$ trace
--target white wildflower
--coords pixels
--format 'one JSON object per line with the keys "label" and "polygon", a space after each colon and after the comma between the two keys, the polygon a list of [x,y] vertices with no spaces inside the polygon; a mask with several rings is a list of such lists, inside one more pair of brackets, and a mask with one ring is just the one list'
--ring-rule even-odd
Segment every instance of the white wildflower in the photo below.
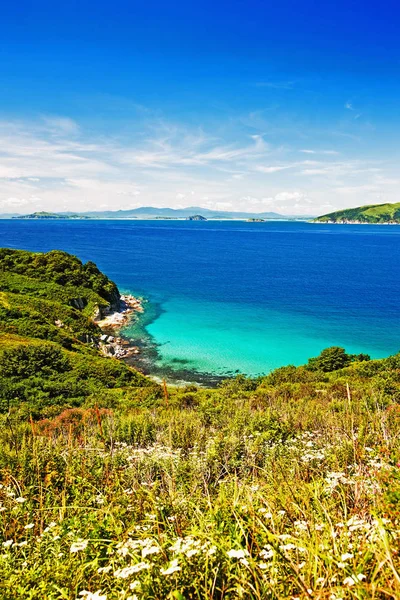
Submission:
{"label": "white wildflower", "polygon": [[306,531],[308,530],[308,526],[306,522],[304,521],[299,521],[299,520],[294,522],[294,526],[297,527],[295,528],[301,531]]}
{"label": "white wildflower", "polygon": [[82,590],[79,594],[79,596],[81,596],[87,600],[107,600],[107,594],[102,594],[102,591],[100,590],[97,591],[92,593],[92,592],[86,590]]}
{"label": "white wildflower", "polygon": [[113,568],[111,567],[113,566],[109,565],[104,567],[100,567],[97,569],[97,573],[101,574],[102,573],[107,573]]}
{"label": "white wildflower", "polygon": [[128,578],[131,575],[139,572],[146,569],[148,569],[152,566],[148,563],[144,562],[141,562],[134,565],[120,569],[119,569],[114,572],[114,577],[124,579]]}
{"label": "white wildflower", "polygon": [[56,522],[51,522],[43,531],[43,533],[48,533],[51,529],[57,525]]}
{"label": "white wildflower", "polygon": [[85,550],[88,544],[88,540],[79,539],[77,542],[72,543],[70,549],[70,553],[76,553]]}
{"label": "white wildflower", "polygon": [[8,548],[12,546],[14,542],[12,539],[10,539],[2,543],[3,547]]}
{"label": "white wildflower", "polygon": [[149,555],[154,554],[156,554],[160,552],[160,548],[157,546],[151,546],[149,547],[144,547],[142,550],[142,558],[144,558]]}
{"label": "white wildflower", "polygon": [[138,580],[133,581],[135,582],[130,583],[129,589],[133,591],[140,588],[141,586],[141,582]]}
{"label": "white wildflower", "polygon": [[26,499],[22,497],[19,497],[15,499],[15,502],[22,504],[23,503],[27,500]]}
{"label": "white wildflower", "polygon": [[348,560],[353,558],[354,556],[353,554],[349,553],[345,553],[341,555],[341,560],[342,562],[346,562]]}
{"label": "white wildflower", "polygon": [[246,553],[243,549],[239,550],[232,549],[228,551],[227,554],[230,558],[234,558],[239,559],[245,558],[246,554]]}
{"label": "white wildflower", "polygon": [[179,560],[175,559],[168,565],[170,566],[166,569],[162,569],[160,570],[161,574],[165,575],[169,575],[173,574],[173,573],[181,570],[181,568],[178,563],[178,561]]}
{"label": "white wildflower", "polygon": [[259,554],[261,558],[268,559],[273,558],[274,554],[274,552],[271,548],[271,550],[267,550],[263,549]]}
{"label": "white wildflower", "polygon": [[33,528],[34,527],[34,523],[31,523],[27,524],[25,527],[24,525],[24,529],[28,530]]}
{"label": "white wildflower", "polygon": [[279,548],[283,551],[287,551],[291,550],[296,549],[296,545],[292,543],[289,543],[285,545],[280,545]]}
{"label": "white wildflower", "polygon": [[267,511],[267,509],[263,507],[262,507],[258,509],[258,513],[259,511],[264,517],[268,519],[272,519],[273,517],[272,513]]}
{"label": "white wildflower", "polygon": [[343,584],[349,586],[351,586],[366,579],[366,577],[364,574],[360,573],[358,574],[347,577],[343,580]]}

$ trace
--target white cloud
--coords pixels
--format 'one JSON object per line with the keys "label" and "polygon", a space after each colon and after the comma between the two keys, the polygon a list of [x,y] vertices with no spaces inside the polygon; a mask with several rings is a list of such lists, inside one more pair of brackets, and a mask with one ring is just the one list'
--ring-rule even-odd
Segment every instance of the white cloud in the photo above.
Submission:
{"label": "white cloud", "polygon": [[291,164],[286,166],[267,166],[269,167],[261,166],[257,166],[256,165],[255,170],[259,172],[268,174],[278,172],[286,169],[291,168]]}
{"label": "white cloud", "polygon": [[0,201],[0,207],[3,208],[15,208],[24,206],[28,204],[30,200],[24,198],[10,197]]}
{"label": "white cloud", "polygon": [[[345,149],[340,148],[341,161],[334,158],[338,151],[329,147],[336,145],[331,136],[323,140],[320,133],[318,140],[322,149],[313,144],[308,130],[301,132],[301,145],[290,141],[296,130],[289,130],[287,143],[272,143],[273,135],[265,135],[258,121],[243,123],[242,118],[233,123],[229,119],[209,129],[170,124],[160,120],[143,121],[128,135],[125,131],[95,135],[67,117],[41,117],[34,121],[0,121],[0,206],[11,212],[19,205],[28,213],[38,209],[83,211],[102,209],[124,209],[139,205],[174,206],[196,205],[224,210],[262,210],[266,207],[291,214],[305,212],[318,215],[327,202],[338,208],[364,203],[366,194],[384,192],[385,201],[396,201],[399,182],[397,161],[384,160],[378,155],[376,160],[356,155],[361,151],[357,141],[352,153],[345,154],[347,145],[354,143],[351,136],[343,142]],[[293,160],[300,152],[306,160]]]}
{"label": "white cloud", "polygon": [[233,204],[230,202],[218,202],[214,203],[214,208],[217,210],[228,210],[233,208]]}
{"label": "white cloud", "polygon": [[275,200],[279,202],[290,202],[295,201],[302,200],[306,197],[304,193],[297,191],[293,191],[295,192],[282,192],[278,193],[275,197]]}
{"label": "white cloud", "polygon": [[338,155],[339,153],[338,151],[332,150],[317,150],[307,149],[303,149],[299,151],[302,153],[309,154],[313,154],[332,155]]}
{"label": "white cloud", "polygon": [[243,202],[247,204],[253,205],[257,205],[261,203],[261,200],[257,198],[250,196],[245,196],[240,199]]}

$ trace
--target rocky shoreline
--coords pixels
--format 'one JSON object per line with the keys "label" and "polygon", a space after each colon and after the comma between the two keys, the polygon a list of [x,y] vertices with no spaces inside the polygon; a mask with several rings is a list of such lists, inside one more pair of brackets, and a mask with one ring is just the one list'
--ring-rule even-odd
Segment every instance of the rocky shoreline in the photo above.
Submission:
{"label": "rocky shoreline", "polygon": [[96,324],[99,326],[103,333],[100,337],[99,344],[99,350],[102,355],[119,359],[125,359],[140,353],[139,347],[131,345],[130,341],[124,338],[114,335],[124,326],[128,324],[135,314],[144,312],[143,303],[143,299],[128,295],[120,295],[119,309],[115,310],[109,309],[109,312],[104,312],[95,319]]}

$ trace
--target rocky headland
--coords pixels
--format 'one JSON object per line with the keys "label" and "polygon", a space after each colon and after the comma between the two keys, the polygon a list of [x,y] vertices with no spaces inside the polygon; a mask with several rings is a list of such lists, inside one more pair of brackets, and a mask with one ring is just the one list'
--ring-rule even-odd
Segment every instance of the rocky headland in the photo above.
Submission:
{"label": "rocky headland", "polygon": [[120,359],[124,359],[140,353],[139,347],[132,345],[130,341],[117,335],[123,326],[127,325],[137,313],[143,313],[143,299],[129,295],[121,295],[118,304],[113,304],[108,308],[97,311],[94,318],[95,323],[99,326],[103,333],[100,337],[99,344],[99,350],[104,356],[108,356]]}

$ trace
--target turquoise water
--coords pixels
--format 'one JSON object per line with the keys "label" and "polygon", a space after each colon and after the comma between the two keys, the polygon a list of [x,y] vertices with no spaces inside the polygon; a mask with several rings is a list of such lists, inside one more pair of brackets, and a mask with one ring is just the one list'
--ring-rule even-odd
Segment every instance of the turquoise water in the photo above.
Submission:
{"label": "turquoise water", "polygon": [[171,378],[198,379],[198,372],[222,375],[238,371],[255,375],[289,363],[300,364],[329,345],[342,345],[350,352],[366,352],[377,358],[400,351],[400,227],[323,225],[290,222],[248,223],[241,222],[113,221],[74,222],[18,221],[0,221],[1,245],[44,251],[57,248],[76,254],[83,260],[92,260],[117,283],[120,289],[144,296],[148,301],[144,318],[126,330],[126,334],[140,341],[144,347],[140,365],[147,371],[160,374],[165,373]]}
{"label": "turquoise water", "polygon": [[[221,374],[238,371],[253,375],[264,374],[267,370],[291,363],[302,364],[305,359],[318,353],[324,347],[345,343],[347,351],[359,353],[365,350],[365,345],[340,332],[325,331],[316,319],[299,315],[291,315],[289,319],[287,314],[260,307],[251,307],[235,303],[218,303],[181,299],[174,299],[163,303],[164,313],[146,328],[159,345],[160,363],[178,367]],[[377,340],[373,353],[375,357],[386,355],[386,344]]]}

